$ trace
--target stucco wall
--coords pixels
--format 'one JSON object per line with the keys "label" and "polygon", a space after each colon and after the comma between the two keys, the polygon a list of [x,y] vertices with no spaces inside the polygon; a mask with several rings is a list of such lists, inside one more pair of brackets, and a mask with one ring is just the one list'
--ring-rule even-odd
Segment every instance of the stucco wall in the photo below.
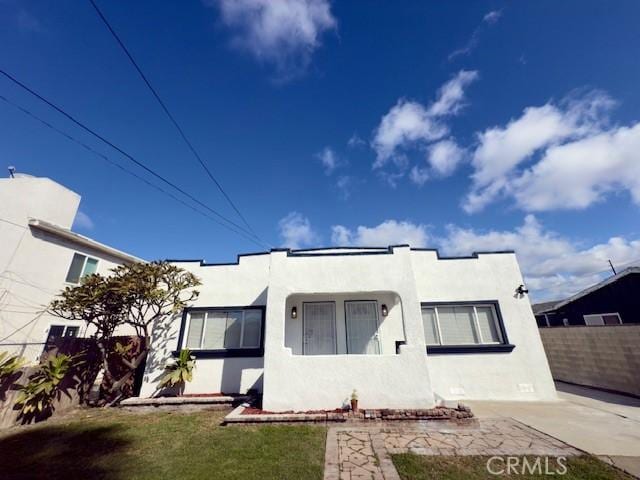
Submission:
{"label": "stucco wall", "polygon": [[[266,305],[265,355],[264,359],[198,359],[194,379],[186,388],[187,393],[231,392],[228,385],[239,387],[240,392],[263,386],[263,408],[274,411],[339,408],[355,388],[358,392],[362,407],[417,408],[429,407],[440,399],[556,400],[555,390],[528,297],[515,296],[515,289],[523,280],[513,254],[489,254],[467,259],[439,259],[433,251],[412,251],[406,247],[399,247],[390,252],[385,249],[374,254],[358,255],[289,254],[281,250],[269,254],[241,257],[238,265],[208,266],[195,262],[177,263],[202,278],[201,294],[194,306],[200,307]],[[510,353],[453,354],[426,354],[420,302],[481,301],[498,300],[509,342],[516,345]],[[381,323],[382,355],[346,355],[343,331],[344,316],[342,301],[365,299],[386,303],[390,313]],[[336,301],[338,355],[301,356],[302,301]],[[152,395],[165,366],[171,359],[171,351],[176,350],[181,319],[176,317],[153,331],[163,341],[157,342],[147,367],[142,395]],[[298,319],[290,319],[292,305],[298,307]],[[407,341],[395,355],[395,340]]]}
{"label": "stucco wall", "polygon": [[436,398],[453,399],[514,400],[556,400],[556,394],[535,319],[531,309],[528,297],[515,295],[515,288],[523,282],[515,254],[480,254],[478,258],[460,259],[438,259],[434,251],[412,251],[413,267],[420,302],[475,301],[498,300],[509,342],[515,345],[513,351],[506,353],[456,354],[427,355],[432,384]]}
{"label": "stucco wall", "polygon": [[[401,408],[430,407],[435,403],[429,377],[421,315],[411,268],[409,247],[400,247],[389,253],[372,255],[306,256],[289,255],[285,252],[272,252],[267,305],[266,323],[264,388],[263,407],[275,411],[289,410],[330,409],[340,407],[354,388],[358,391],[362,407]],[[288,316],[287,300],[290,296],[307,294],[331,296],[340,296],[345,293],[371,295],[393,293],[400,298],[407,344],[402,347],[399,355],[340,355],[296,356],[285,345],[285,323]]]}
{"label": "stucco wall", "polygon": [[[203,282],[197,289],[200,293],[197,300],[190,305],[196,307],[264,306],[266,302],[266,286],[268,282],[269,266],[269,255],[241,257],[238,265],[203,266],[198,262],[176,262],[175,264],[193,273]],[[262,390],[263,358],[197,358],[193,381],[185,385],[185,393],[245,393],[250,389]],[[145,397],[153,396],[156,392],[159,379],[163,376],[165,367],[172,361],[172,351],[179,350],[178,340],[182,316],[167,319],[162,325],[156,325],[152,330],[152,351],[146,365],[140,396]]]}
{"label": "stucco wall", "polygon": [[584,385],[640,395],[640,325],[619,325],[615,326],[584,326],[541,328],[540,332],[554,379]]}

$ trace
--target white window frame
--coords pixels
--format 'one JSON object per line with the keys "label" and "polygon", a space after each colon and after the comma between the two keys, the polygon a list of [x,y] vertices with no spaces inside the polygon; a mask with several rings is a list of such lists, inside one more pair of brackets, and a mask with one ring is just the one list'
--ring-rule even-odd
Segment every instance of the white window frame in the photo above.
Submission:
{"label": "white window frame", "polygon": [[[483,302],[476,303],[435,303],[422,305],[420,310],[427,309],[433,309],[436,323],[437,339],[438,343],[430,344],[426,346],[463,346],[486,345],[501,345],[506,344],[505,335],[499,318],[496,304]],[[438,307],[472,307],[473,315],[473,325],[474,333],[479,342],[475,343],[471,342],[466,343],[454,344],[443,343],[443,339],[440,324],[440,320],[438,311]],[[494,324],[500,338],[500,341],[485,341],[480,328],[477,311],[477,307],[487,307],[491,308]]]}
{"label": "white window frame", "polygon": [[[88,260],[91,259],[96,261],[96,273],[100,260],[100,259],[91,256],[84,253],[79,252],[75,251],[72,256],[67,273],[65,277],[65,283],[71,285],[79,285],[83,277],[86,276],[84,273],[86,266]],[[68,274],[69,276],[69,271],[73,262],[75,255],[83,256],[84,258],[80,271],[80,275],[77,282],[72,282],[67,280]]]}
{"label": "white window frame", "polygon": [[[617,312],[610,312],[612,313],[607,313],[589,314],[583,315],[583,320],[585,321],[585,325],[588,326],[607,326],[604,321],[604,316],[616,316],[618,320],[618,324],[622,324],[621,315]],[[587,323],[587,317],[599,317],[602,322],[601,324],[591,324]]]}
{"label": "white window frame", "polygon": [[[185,323],[185,327],[182,342],[182,348],[188,348],[193,351],[218,351],[241,350],[253,350],[262,348],[264,317],[265,311],[261,308],[249,308],[245,307],[227,308],[216,308],[206,309],[195,309],[187,311],[187,317]],[[240,346],[231,348],[225,348],[223,338],[223,347],[218,349],[213,349],[203,348],[203,343],[205,338],[205,334],[209,320],[209,313],[216,313],[225,312],[228,318],[229,312],[242,312],[240,342]],[[260,330],[257,346],[244,346],[244,340],[245,313],[249,310],[255,310],[260,312]],[[192,347],[187,347],[188,336],[191,325],[191,315],[194,313],[203,313],[204,317],[202,334],[200,340],[200,345],[198,348]],[[226,322],[225,324],[225,339],[226,337]]]}

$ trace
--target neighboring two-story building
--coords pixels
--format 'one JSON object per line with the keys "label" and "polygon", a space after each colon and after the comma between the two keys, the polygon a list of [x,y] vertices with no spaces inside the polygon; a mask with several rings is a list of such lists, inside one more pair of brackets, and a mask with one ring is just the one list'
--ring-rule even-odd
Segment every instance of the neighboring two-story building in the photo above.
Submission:
{"label": "neighboring two-story building", "polygon": [[58,336],[84,336],[85,323],[62,320],[45,312],[46,307],[64,287],[78,284],[83,276],[94,272],[106,274],[117,265],[141,261],[136,257],[73,232],[71,228],[79,206],[80,198],[78,194],[47,178],[38,178],[22,174],[0,180],[0,350],[20,354],[32,362],[39,357],[47,341]]}

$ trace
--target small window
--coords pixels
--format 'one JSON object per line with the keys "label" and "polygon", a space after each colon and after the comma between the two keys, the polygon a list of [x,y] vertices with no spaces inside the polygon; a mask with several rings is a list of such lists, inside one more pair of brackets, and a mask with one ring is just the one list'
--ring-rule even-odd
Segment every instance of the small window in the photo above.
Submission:
{"label": "small window", "polygon": [[467,345],[492,344],[500,344],[504,343],[502,332],[499,324],[495,305],[491,304],[465,305],[450,305],[445,304],[425,307],[422,308],[423,327],[427,346],[444,345],[454,345],[458,346]]}
{"label": "small window", "polygon": [[189,313],[189,324],[185,344],[187,348],[194,350],[220,350],[229,349],[260,348],[263,314],[262,309],[250,308],[231,310],[214,309],[206,311],[193,311]]}
{"label": "small window", "polygon": [[604,314],[595,314],[583,315],[584,320],[586,326],[605,325],[617,325],[622,324],[621,318],[618,313],[608,313]]}
{"label": "small window", "polygon": [[78,253],[74,253],[71,264],[66,277],[66,283],[78,283],[82,277],[95,273],[97,269],[98,260]]}
{"label": "small window", "polygon": [[58,338],[65,337],[77,337],[79,333],[79,326],[51,325],[48,332],[46,343],[49,343],[53,341]]}

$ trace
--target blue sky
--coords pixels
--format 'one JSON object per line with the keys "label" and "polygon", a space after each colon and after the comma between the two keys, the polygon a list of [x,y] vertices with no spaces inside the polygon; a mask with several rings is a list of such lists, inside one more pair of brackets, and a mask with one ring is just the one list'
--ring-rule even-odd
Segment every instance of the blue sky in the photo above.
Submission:
{"label": "blue sky", "polygon": [[[438,248],[445,254],[467,254],[474,250],[515,249],[535,299],[561,297],[606,276],[608,258],[621,268],[640,259],[640,113],[640,66],[634,53],[640,46],[640,4],[634,1],[438,2],[331,2],[324,0],[194,0],[181,2],[96,1],[213,172],[264,243],[272,246],[379,245],[402,243]],[[236,223],[241,221],[198,164],[87,1],[0,0],[1,67]],[[6,103],[0,101],[1,157],[22,172],[52,178],[83,195],[76,231],[145,258],[204,258],[208,261],[232,261],[236,254],[263,249],[130,177]],[[0,77],[0,94],[138,173],[125,159],[5,79]]]}

